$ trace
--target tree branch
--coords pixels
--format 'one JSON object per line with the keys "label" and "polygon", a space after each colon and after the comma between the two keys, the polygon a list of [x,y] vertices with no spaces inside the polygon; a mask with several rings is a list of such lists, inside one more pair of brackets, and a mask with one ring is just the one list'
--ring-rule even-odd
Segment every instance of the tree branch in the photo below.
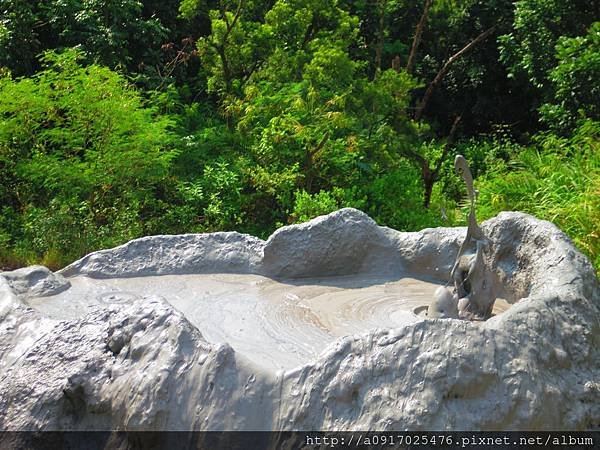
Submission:
{"label": "tree branch", "polygon": [[429,10],[433,3],[433,0],[425,0],[424,8],[420,19],[416,27],[414,36],[406,67],[406,73],[412,73],[417,50],[419,45],[421,41],[423,30],[429,14]]}
{"label": "tree branch", "polygon": [[312,192],[312,186],[314,178],[313,168],[315,156],[321,151],[329,139],[329,132],[325,132],[324,136],[315,148],[306,150],[306,166],[305,170],[306,180],[306,191],[310,193]]}
{"label": "tree branch", "polygon": [[442,165],[454,143],[457,129],[462,119],[462,112],[460,115],[456,116],[454,120],[449,134],[445,145],[440,158],[435,165],[434,172],[436,179],[439,174]]}
{"label": "tree branch", "polygon": [[215,50],[218,54],[223,66],[223,75],[226,87],[226,90],[228,94],[232,93],[232,78],[233,74],[228,60],[226,51],[228,38],[240,16],[244,4],[244,0],[239,0],[235,14],[230,24],[227,18],[227,12],[222,1],[221,2],[221,13],[226,24],[227,28],[223,37],[222,42],[218,43],[210,41],[209,43]]}
{"label": "tree branch", "polygon": [[227,25],[227,29],[224,35],[223,40],[223,45],[225,45],[228,38],[231,32],[235,26],[241,14],[241,12],[244,2],[244,0],[239,0],[237,8],[232,21],[231,23],[228,22],[226,18],[226,14],[225,13],[224,19]]}
{"label": "tree branch", "polygon": [[311,157],[311,158],[318,154],[323,148],[329,139],[329,132],[326,132],[321,140],[313,150],[308,150],[308,152]]}
{"label": "tree branch", "polygon": [[305,32],[303,40],[300,49],[305,49],[308,42],[312,39],[314,31],[315,23],[315,19],[313,15],[313,18],[310,23]]}
{"label": "tree branch", "polygon": [[241,11],[244,4],[244,0],[239,0],[237,9],[232,22],[230,28],[233,29],[241,14]]}
{"label": "tree branch", "polygon": [[375,74],[381,70],[382,62],[382,56],[384,43],[385,21],[385,12],[387,5],[387,0],[379,0],[379,20],[377,41],[376,54],[376,69]]}
{"label": "tree branch", "polygon": [[228,28],[229,28],[229,22],[227,18],[227,10],[226,8],[223,0],[220,0],[219,4],[220,8],[221,15]]}
{"label": "tree branch", "polygon": [[449,58],[440,70],[434,79],[429,85],[423,97],[418,106],[414,117],[416,121],[420,120],[428,103],[431,98],[434,91],[441,82],[449,70],[451,65],[458,59],[471,50],[478,44],[484,40],[495,31],[495,26],[494,26],[479,35],[460,50]]}
{"label": "tree branch", "polygon": [[405,149],[400,149],[399,152],[401,155],[409,159],[411,159],[418,164],[419,167],[423,169],[423,168],[428,167],[428,163],[423,156],[411,150]]}

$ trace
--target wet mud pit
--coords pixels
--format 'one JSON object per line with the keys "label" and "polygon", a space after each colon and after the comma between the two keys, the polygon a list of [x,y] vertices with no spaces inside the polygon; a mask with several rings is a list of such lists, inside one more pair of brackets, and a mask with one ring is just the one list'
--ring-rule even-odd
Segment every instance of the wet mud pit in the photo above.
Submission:
{"label": "wet mud pit", "polygon": [[406,277],[396,279],[368,276],[350,276],[277,281],[263,276],[247,274],[205,274],[201,275],[171,275],[128,278],[96,279],[80,276],[70,278],[71,287],[57,295],[24,299],[29,306],[52,318],[59,319],[72,319],[81,317],[96,308],[127,303],[142,297],[159,296],[183,313],[211,344],[227,343],[254,363],[272,369],[289,369],[313,360],[329,343],[343,336],[359,334],[378,328],[394,328],[424,319],[424,311],[439,283]]}
{"label": "wet mud pit", "polygon": [[[361,211],[344,209],[306,223],[281,228],[265,241],[237,233],[146,237],[83,257],[55,274],[39,265],[0,274],[0,424],[7,430],[141,430],[154,431],[393,430],[454,429],[499,430],[591,429],[598,424],[600,286],[593,266],[555,225],[518,212],[505,212],[477,227],[471,214],[468,229],[442,228],[406,233],[379,226]],[[459,318],[435,318],[434,307],[457,306]],[[497,298],[507,298],[513,307]]]}

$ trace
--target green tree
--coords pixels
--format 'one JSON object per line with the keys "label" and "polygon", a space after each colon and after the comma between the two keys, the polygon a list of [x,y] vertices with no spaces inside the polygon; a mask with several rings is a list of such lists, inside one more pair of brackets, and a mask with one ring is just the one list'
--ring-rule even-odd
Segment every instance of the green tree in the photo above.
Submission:
{"label": "green tree", "polygon": [[574,129],[578,121],[588,119],[600,121],[600,105],[598,101],[600,97],[600,22],[595,22],[585,36],[571,38],[563,37],[559,39],[556,48],[557,66],[550,71],[549,79],[552,84],[553,99],[542,107],[540,112],[543,120],[554,129],[563,132]]}
{"label": "green tree", "polygon": [[144,105],[142,98],[121,75],[98,65],[81,67],[77,61],[81,54],[70,51],[63,54],[47,53],[42,60],[48,67],[32,78],[14,79],[7,75],[0,79],[0,176],[3,180],[0,195],[4,218],[19,218],[20,226],[13,223],[10,246],[32,250],[38,255],[57,253],[67,260],[96,248],[112,245],[151,231],[145,226],[144,219],[161,214],[165,206],[156,193],[169,184],[169,169],[174,153],[169,149],[172,140],[169,118],[157,116],[155,110]]}
{"label": "green tree", "polygon": [[210,33],[200,38],[197,43],[200,58],[204,66],[208,68],[208,91],[217,95],[224,104],[232,95],[240,93],[244,84],[268,54],[271,43],[269,27],[264,25],[261,20],[267,3],[248,0],[221,0],[215,9],[208,9],[211,5],[195,0],[184,0],[180,6],[181,15],[189,20],[204,12],[210,18]]}
{"label": "green tree", "polygon": [[[4,49],[0,54],[0,66],[7,66],[16,76],[31,75],[41,69],[37,56],[46,50],[54,49],[59,50],[71,47],[78,47],[89,63],[95,61],[112,68],[123,67],[133,72],[142,70],[144,65],[154,67],[161,64],[161,44],[166,41],[170,31],[165,25],[173,28],[172,37],[177,36],[177,28],[183,24],[176,21],[177,9],[177,0],[168,0],[159,4],[155,1],[125,0],[51,0],[42,2],[35,0],[0,0],[0,46]],[[170,9],[165,9],[164,5],[170,5]]]}
{"label": "green tree", "polygon": [[571,37],[585,35],[592,22],[600,19],[600,2],[596,0],[520,0],[515,3],[515,9],[513,27],[511,31],[500,38],[501,57],[509,69],[509,76],[524,76],[528,78],[532,85],[540,89],[547,86],[549,71],[557,65],[555,48],[558,41],[562,36]]}

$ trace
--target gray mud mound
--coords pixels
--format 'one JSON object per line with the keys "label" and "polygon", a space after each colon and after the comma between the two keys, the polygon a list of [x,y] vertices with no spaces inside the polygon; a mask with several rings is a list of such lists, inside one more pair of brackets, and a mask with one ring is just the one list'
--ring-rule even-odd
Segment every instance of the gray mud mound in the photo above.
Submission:
{"label": "gray mud mound", "polygon": [[55,274],[40,266],[0,274],[0,429],[11,430],[389,430],[587,429],[600,426],[600,287],[591,264],[554,225],[521,213],[503,213],[481,225],[490,243],[483,262],[487,279],[477,280],[494,304],[491,318],[484,321],[428,318],[424,313],[437,287],[447,284],[466,228],[441,228],[406,234],[379,226],[358,210],[345,209],[300,225],[281,228],[265,241],[237,233],[146,237],[109,250],[92,253]]}

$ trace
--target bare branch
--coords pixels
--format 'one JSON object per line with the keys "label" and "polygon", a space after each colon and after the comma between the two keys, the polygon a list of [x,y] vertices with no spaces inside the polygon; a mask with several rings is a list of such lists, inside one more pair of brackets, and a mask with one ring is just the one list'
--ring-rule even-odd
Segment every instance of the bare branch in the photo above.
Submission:
{"label": "bare branch", "polygon": [[492,27],[479,35],[460,50],[449,58],[440,70],[434,79],[429,85],[423,97],[418,106],[414,117],[417,121],[421,119],[425,109],[434,91],[441,82],[449,70],[451,65],[458,59],[471,50],[478,44],[484,40],[495,31],[495,27]]}
{"label": "bare branch", "polygon": [[239,0],[237,8],[233,18],[232,22],[230,23],[226,21],[227,25],[227,29],[223,37],[222,47],[223,46],[224,48],[227,44],[227,40],[229,36],[235,27],[236,24],[241,14],[241,12],[244,2],[244,0]]}
{"label": "bare branch", "polygon": [[381,70],[382,60],[382,56],[384,43],[385,21],[385,12],[387,5],[387,0],[379,0],[379,24],[377,40],[376,55],[376,73]]}
{"label": "bare branch", "polygon": [[420,19],[416,27],[414,36],[406,67],[406,73],[412,73],[417,50],[419,45],[421,41],[423,30],[429,14],[429,10],[433,3],[433,0],[425,0],[424,8]]}
{"label": "bare branch", "polygon": [[462,112],[460,115],[456,116],[454,120],[449,134],[445,145],[440,158],[435,165],[434,173],[437,178],[441,169],[442,164],[446,158],[448,153],[454,144],[456,133],[459,125],[462,119]]}

